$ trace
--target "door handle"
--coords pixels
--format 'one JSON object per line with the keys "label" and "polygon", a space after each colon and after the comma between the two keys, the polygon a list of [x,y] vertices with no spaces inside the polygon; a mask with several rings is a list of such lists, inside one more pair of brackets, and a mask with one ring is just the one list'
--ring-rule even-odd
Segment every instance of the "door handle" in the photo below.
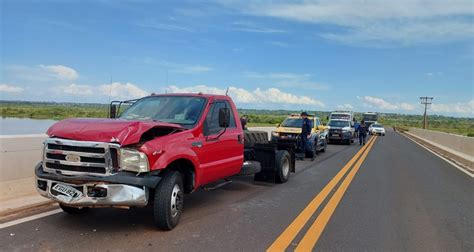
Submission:
{"label": "door handle", "polygon": [[238,137],[238,142],[239,144],[243,144],[244,142],[242,135],[239,134]]}

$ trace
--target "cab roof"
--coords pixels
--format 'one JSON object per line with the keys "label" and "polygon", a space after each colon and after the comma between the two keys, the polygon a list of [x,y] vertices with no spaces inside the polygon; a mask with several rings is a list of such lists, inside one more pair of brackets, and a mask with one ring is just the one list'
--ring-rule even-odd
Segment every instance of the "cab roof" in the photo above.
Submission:
{"label": "cab roof", "polygon": [[198,93],[176,93],[158,94],[153,93],[149,96],[180,96],[197,97],[209,98],[213,97],[219,99],[229,99],[229,96],[216,94],[205,94],[200,92]]}

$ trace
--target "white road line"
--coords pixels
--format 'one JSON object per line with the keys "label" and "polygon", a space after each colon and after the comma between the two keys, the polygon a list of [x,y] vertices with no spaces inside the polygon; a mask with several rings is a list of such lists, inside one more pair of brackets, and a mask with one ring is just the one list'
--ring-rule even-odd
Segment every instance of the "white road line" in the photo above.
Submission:
{"label": "white road line", "polygon": [[15,220],[1,224],[0,225],[0,229],[3,229],[12,226],[27,222],[38,219],[46,217],[52,215],[62,212],[62,210],[61,209],[58,209],[54,210],[31,216]]}
{"label": "white road line", "polygon": [[437,153],[429,148],[422,144],[410,137],[404,134],[403,134],[405,137],[409,139],[413,142],[417,144],[430,152],[435,155],[442,159],[456,168],[466,174],[472,178],[474,178],[474,174],[472,174],[464,168],[461,166]]}

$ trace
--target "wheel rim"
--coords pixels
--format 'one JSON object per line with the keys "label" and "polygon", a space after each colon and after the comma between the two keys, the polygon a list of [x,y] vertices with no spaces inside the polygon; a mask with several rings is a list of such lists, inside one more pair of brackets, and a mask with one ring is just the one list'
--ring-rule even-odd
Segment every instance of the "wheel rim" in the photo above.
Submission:
{"label": "wheel rim", "polygon": [[171,214],[173,218],[177,216],[181,209],[182,201],[182,194],[180,186],[177,184],[175,184],[172,191],[171,198],[171,202],[170,206],[171,208]]}
{"label": "wheel rim", "polygon": [[282,165],[282,172],[284,177],[286,178],[288,176],[289,170],[289,162],[287,158],[285,158]]}

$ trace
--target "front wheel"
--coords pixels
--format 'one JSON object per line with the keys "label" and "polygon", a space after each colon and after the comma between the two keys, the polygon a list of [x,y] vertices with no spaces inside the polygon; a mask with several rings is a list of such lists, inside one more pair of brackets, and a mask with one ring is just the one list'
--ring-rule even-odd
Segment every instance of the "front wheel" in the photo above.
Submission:
{"label": "front wheel", "polygon": [[165,175],[159,184],[155,191],[155,194],[153,206],[153,212],[155,225],[160,229],[165,230],[171,230],[176,227],[179,221],[182,212],[184,199],[183,186],[183,182],[182,177],[180,173],[176,171],[171,171]]}
{"label": "front wheel", "polygon": [[275,166],[276,164],[276,175],[275,182],[278,183],[284,183],[288,181],[290,174],[290,166],[291,162],[290,159],[290,155],[287,151],[283,150],[279,150],[276,155]]}

